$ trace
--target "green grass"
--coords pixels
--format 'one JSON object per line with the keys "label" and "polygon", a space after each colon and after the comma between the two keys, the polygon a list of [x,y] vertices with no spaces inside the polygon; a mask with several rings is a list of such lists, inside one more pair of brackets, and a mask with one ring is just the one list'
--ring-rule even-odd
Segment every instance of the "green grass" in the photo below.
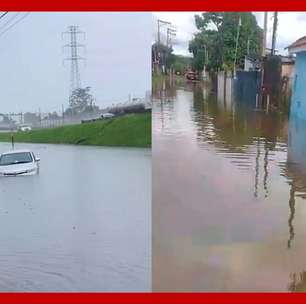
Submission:
{"label": "green grass", "polygon": [[[116,118],[81,124],[45,129],[35,130],[27,132],[20,132],[14,133],[14,138],[15,142],[40,143],[68,144],[83,145],[111,146],[128,147],[151,147],[151,113],[144,113],[142,114],[129,114],[122,116]],[[11,142],[11,133],[0,133],[0,141]]]}
{"label": "green grass", "polygon": [[157,83],[161,83],[165,78],[166,80],[166,76],[161,74],[153,73],[152,74],[152,84],[153,86],[159,84]]}

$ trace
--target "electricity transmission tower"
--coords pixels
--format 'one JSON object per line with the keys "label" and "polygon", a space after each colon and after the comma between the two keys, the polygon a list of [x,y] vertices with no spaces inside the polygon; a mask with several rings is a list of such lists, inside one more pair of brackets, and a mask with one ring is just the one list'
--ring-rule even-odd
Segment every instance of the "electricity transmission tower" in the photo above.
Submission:
{"label": "electricity transmission tower", "polygon": [[85,45],[81,44],[78,43],[77,39],[79,34],[82,34],[85,40],[85,33],[79,30],[78,26],[69,26],[67,31],[62,33],[62,38],[64,34],[68,34],[70,37],[70,41],[68,44],[64,45],[64,48],[69,48],[70,50],[70,57],[65,58],[64,61],[69,60],[71,64],[70,69],[70,89],[69,102],[71,106],[71,101],[72,95],[75,90],[79,88],[81,88],[81,80],[79,66],[79,61],[84,60],[86,59],[80,56],[79,56],[78,52],[79,48],[85,48]]}

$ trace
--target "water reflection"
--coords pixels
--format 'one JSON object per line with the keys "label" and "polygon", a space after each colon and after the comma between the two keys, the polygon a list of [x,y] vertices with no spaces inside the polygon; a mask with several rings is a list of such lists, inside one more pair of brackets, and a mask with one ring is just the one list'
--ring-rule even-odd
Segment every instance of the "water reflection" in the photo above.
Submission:
{"label": "water reflection", "polygon": [[306,158],[305,149],[306,127],[306,123],[295,119],[291,119],[289,124],[288,151],[288,156],[286,164],[283,167],[284,175],[286,175],[288,179],[288,183],[290,184],[290,198],[289,202],[290,210],[290,216],[288,221],[290,229],[290,238],[288,242],[289,249],[292,241],[294,237],[294,231],[293,222],[295,214],[295,197],[298,197],[304,199],[306,198]]}
{"label": "water reflection", "polygon": [[289,284],[288,290],[294,292],[302,292],[306,290],[306,271],[304,271],[298,274],[299,275],[295,274],[295,273],[290,276],[290,280],[291,280]]}
{"label": "water reflection", "polygon": [[211,291],[278,290],[304,290],[300,278],[306,266],[305,256],[306,252],[306,223],[303,219],[306,214],[306,140],[306,127],[299,122],[288,120],[286,115],[256,110],[252,104],[234,100],[234,94],[220,94],[211,87],[194,84],[175,84],[167,82],[154,88],[153,123],[154,156],[153,169],[153,290]]}
{"label": "water reflection", "polygon": [[294,238],[294,228],[293,223],[295,212],[295,191],[293,185],[291,185],[290,192],[290,196],[289,203],[290,213],[288,221],[289,231],[288,247],[289,249],[291,248],[291,244]]}

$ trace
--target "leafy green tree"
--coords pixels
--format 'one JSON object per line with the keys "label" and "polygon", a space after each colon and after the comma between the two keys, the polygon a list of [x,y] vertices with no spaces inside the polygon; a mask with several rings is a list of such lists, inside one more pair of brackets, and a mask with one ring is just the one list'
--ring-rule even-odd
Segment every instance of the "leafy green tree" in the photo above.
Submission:
{"label": "leafy green tree", "polygon": [[206,61],[205,55],[205,51],[201,48],[200,47],[197,51],[197,54],[194,59],[192,63],[192,68],[195,70],[199,71],[203,70],[204,66],[204,64]]}
{"label": "leafy green tree", "polygon": [[175,73],[184,74],[192,65],[192,59],[193,58],[180,55],[174,55],[173,53],[173,63],[172,67],[173,67]]}
{"label": "leafy green tree", "polygon": [[70,98],[69,105],[69,107],[65,112],[66,115],[73,115],[85,113],[92,112],[98,109],[99,108],[93,105],[93,100],[94,100],[93,96],[90,92],[91,88],[90,87],[86,87],[84,88],[78,88],[74,90]]}
{"label": "leafy green tree", "polygon": [[[260,55],[262,31],[258,25],[255,16],[250,12],[207,12],[200,15],[195,15],[195,23],[198,31],[189,43],[189,50],[193,55],[193,66],[195,70],[203,70],[204,60],[208,70],[215,70],[227,68],[233,68],[235,57],[236,40],[238,27],[240,32],[239,36],[236,63],[239,64],[247,53],[248,45],[249,47],[249,55],[256,56]],[[208,52],[208,58],[204,57]]]}

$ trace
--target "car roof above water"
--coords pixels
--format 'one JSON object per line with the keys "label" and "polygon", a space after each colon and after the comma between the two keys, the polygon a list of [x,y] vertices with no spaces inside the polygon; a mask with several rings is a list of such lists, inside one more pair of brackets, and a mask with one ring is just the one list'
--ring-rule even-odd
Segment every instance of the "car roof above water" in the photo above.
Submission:
{"label": "car roof above water", "polygon": [[22,150],[13,150],[2,153],[0,154],[3,155],[11,154],[20,153],[31,153],[31,151],[29,150],[24,149]]}

